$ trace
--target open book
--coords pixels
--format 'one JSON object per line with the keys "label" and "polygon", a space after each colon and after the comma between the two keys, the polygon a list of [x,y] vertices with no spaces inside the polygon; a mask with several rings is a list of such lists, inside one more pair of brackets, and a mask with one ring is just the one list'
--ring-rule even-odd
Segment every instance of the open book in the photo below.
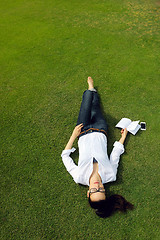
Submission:
{"label": "open book", "polygon": [[122,118],[118,123],[116,126],[116,127],[124,129],[125,127],[127,130],[128,131],[134,135],[137,133],[141,126],[139,125],[139,121],[131,121],[130,119],[126,118]]}

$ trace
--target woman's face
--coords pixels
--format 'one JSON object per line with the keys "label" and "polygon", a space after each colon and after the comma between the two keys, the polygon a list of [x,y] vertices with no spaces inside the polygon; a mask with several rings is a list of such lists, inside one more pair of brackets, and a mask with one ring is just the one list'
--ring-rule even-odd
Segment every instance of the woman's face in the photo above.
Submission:
{"label": "woman's face", "polygon": [[105,190],[103,185],[101,181],[90,181],[90,184],[89,189],[87,193],[87,197],[89,197],[90,194],[90,200],[93,201],[97,201],[104,200],[106,199]]}

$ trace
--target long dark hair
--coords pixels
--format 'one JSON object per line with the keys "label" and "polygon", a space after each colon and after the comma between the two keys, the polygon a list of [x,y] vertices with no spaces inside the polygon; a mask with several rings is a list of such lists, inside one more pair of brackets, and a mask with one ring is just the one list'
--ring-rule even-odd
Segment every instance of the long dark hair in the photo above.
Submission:
{"label": "long dark hair", "polygon": [[108,198],[105,199],[107,200],[101,200],[96,202],[92,201],[91,200],[89,196],[89,203],[91,207],[95,209],[96,214],[100,217],[105,218],[111,216],[114,212],[118,210],[122,212],[126,212],[128,208],[129,209],[132,210],[134,208],[133,204],[132,204],[125,199],[125,198],[120,195],[114,194],[116,195],[113,195]]}

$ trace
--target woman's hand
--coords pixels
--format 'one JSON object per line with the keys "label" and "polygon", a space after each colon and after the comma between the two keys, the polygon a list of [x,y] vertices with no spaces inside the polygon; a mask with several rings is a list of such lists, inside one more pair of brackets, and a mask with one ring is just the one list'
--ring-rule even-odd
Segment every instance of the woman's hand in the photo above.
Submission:
{"label": "woman's hand", "polygon": [[83,126],[83,124],[78,124],[80,125],[77,125],[74,129],[72,134],[65,148],[65,150],[71,149],[74,142],[76,138],[80,135],[81,131],[81,129]]}
{"label": "woman's hand", "polygon": [[121,136],[125,139],[127,135],[128,132],[126,128],[124,129],[122,129],[121,132]]}
{"label": "woman's hand", "polygon": [[74,128],[72,135],[72,136],[76,138],[77,137],[80,135],[82,127],[83,127],[83,123],[82,123],[78,125]]}
{"label": "woman's hand", "polygon": [[126,138],[128,132],[126,128],[124,129],[122,129],[121,132],[121,137],[119,141],[121,144],[124,144],[124,142]]}

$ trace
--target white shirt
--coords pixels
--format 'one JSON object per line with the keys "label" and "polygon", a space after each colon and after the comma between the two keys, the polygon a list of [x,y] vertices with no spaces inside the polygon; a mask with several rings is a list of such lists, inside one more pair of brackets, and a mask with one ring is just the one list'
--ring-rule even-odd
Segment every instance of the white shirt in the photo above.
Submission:
{"label": "white shirt", "polygon": [[80,137],[78,141],[79,152],[79,156],[78,167],[73,161],[73,159],[69,156],[77,149],[73,148],[68,150],[63,150],[61,155],[62,159],[63,162],[67,170],[71,175],[76,183],[90,186],[89,185],[89,180],[93,170],[93,158],[97,159],[99,170],[98,172],[102,180],[103,184],[108,182],[115,181],[116,179],[117,170],[120,157],[121,154],[124,153],[124,145],[117,141],[114,143],[114,147],[112,151],[110,156],[110,160],[109,160],[107,152],[107,140],[106,136],[102,133],[98,132],[92,132],[94,133],[89,133]]}

